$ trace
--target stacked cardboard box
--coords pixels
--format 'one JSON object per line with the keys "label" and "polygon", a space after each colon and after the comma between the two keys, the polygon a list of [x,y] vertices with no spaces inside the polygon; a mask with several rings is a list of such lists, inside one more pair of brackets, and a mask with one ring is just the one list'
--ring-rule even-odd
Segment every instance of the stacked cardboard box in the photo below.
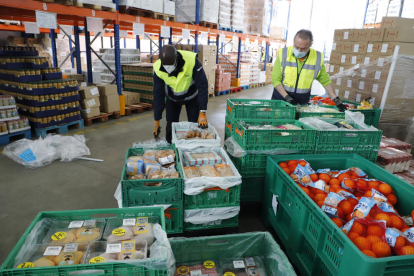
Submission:
{"label": "stacked cardboard box", "polygon": [[208,88],[209,94],[214,94],[215,88],[216,77],[215,73],[216,65],[217,51],[217,47],[213,45],[199,45],[198,54],[198,58],[202,64],[204,70],[206,74],[208,81]]}
{"label": "stacked cardboard box", "polygon": [[244,17],[244,0],[231,0],[231,28],[233,32],[238,31],[243,31]]}
{"label": "stacked cardboard box", "polygon": [[231,0],[220,0],[219,6],[218,23],[220,28],[231,28]]}
{"label": "stacked cardboard box", "polygon": [[[237,85],[231,84],[234,86],[244,86],[250,84],[251,68],[252,65],[250,64],[251,60],[251,53],[241,53],[240,57],[239,76],[238,80]],[[237,79],[237,52],[230,52],[227,54],[225,54],[219,57],[219,63],[222,67],[225,73],[231,73],[232,83],[236,83],[234,80]]]}
{"label": "stacked cardboard box", "polygon": [[126,106],[131,105],[139,104],[140,102],[140,93],[131,92],[123,91],[122,93],[125,97],[125,104]]}
{"label": "stacked cardboard box", "polygon": [[100,84],[101,85],[97,85],[99,92],[100,103],[101,103],[100,107],[100,111],[106,113],[108,113],[120,111],[120,107],[119,98],[116,85]]}
{"label": "stacked cardboard box", "polygon": [[267,63],[266,66],[266,84],[271,84],[272,82],[271,76],[273,68],[273,64],[271,63]]}
{"label": "stacked cardboard box", "polygon": [[153,102],[153,63],[138,63],[136,64],[132,64],[122,65],[123,85],[123,90],[129,92],[138,94],[130,97],[135,100],[129,100],[129,95],[128,97],[129,104],[126,96],[126,105],[132,104],[131,101],[136,101],[137,97],[138,96],[142,102]]}
{"label": "stacked cardboard box", "polygon": [[100,96],[98,87],[94,85],[86,87],[84,87],[79,91],[81,98],[81,113],[83,118],[85,119],[97,116],[101,115],[100,114]]}
{"label": "stacked cardboard box", "polygon": [[259,83],[259,76],[261,69],[258,68],[258,66],[259,62],[254,58],[252,57],[250,62],[251,66],[250,83],[251,84],[255,84]]}
{"label": "stacked cardboard box", "polygon": [[[200,0],[200,21],[215,23],[219,23],[218,22],[219,0]],[[182,12],[177,13],[177,22],[188,22],[190,21],[195,22],[195,18],[196,0],[176,0],[176,8]],[[185,16],[182,15],[184,12]]]}
{"label": "stacked cardboard box", "polygon": [[271,12],[272,6],[269,1],[265,0],[244,0],[244,7],[243,32],[249,34],[259,35],[264,36],[269,36],[269,25],[271,21]]}
{"label": "stacked cardboard box", "polygon": [[[374,107],[380,107],[382,101],[386,101],[382,114],[379,128],[383,130],[385,135],[404,140],[406,127],[412,120],[414,113],[413,105],[414,99],[412,91],[413,83],[412,74],[414,70],[414,19],[394,17],[384,17],[380,28],[374,29],[336,30],[330,64],[330,74],[336,74],[332,79],[336,91],[341,98],[359,101],[371,97]],[[400,46],[395,68],[389,87],[387,98],[383,99],[384,92],[396,46]]]}
{"label": "stacked cardboard box", "polygon": [[231,85],[231,74],[229,73],[225,73],[221,65],[217,64],[216,67],[215,91],[218,92],[229,90]]}

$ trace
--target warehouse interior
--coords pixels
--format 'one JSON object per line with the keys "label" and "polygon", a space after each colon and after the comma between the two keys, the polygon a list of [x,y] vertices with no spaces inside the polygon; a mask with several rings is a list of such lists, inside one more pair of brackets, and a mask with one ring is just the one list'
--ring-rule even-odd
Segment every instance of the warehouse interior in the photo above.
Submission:
{"label": "warehouse interior", "polygon": [[0,276],[138,275],[193,276],[342,275],[414,275],[414,163],[411,158],[414,141],[414,82],[414,0],[13,0],[0,0],[0,210],[0,228],[8,237],[0,240]]}

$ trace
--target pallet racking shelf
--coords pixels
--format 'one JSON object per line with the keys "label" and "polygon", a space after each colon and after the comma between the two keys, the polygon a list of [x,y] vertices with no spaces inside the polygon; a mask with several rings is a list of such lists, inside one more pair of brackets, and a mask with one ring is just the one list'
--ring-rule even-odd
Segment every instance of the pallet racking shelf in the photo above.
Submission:
{"label": "pallet racking shelf", "polygon": [[[103,18],[104,29],[113,29],[113,32],[108,33],[104,32],[104,37],[113,37],[115,52],[115,78],[118,89],[118,94],[122,95],[120,57],[120,31],[128,31],[132,32],[133,23],[138,23],[145,24],[145,33],[156,34],[151,37],[150,50],[151,60],[156,51],[152,51],[152,44],[162,45],[165,38],[161,38],[160,34],[162,26],[170,27],[170,37],[167,42],[171,44],[173,35],[178,36],[182,35],[182,29],[188,29],[195,42],[195,52],[198,52],[199,37],[202,31],[208,33],[208,44],[210,44],[210,39],[215,39],[219,54],[220,47],[219,42],[219,36],[225,36],[226,39],[231,40],[236,36],[238,40],[238,65],[240,60],[241,46],[242,42],[248,39],[266,43],[266,50],[264,69],[268,60],[269,44],[273,42],[285,44],[284,40],[276,40],[264,37],[220,30],[199,26],[199,18],[200,0],[196,0],[196,22],[187,24],[119,13],[119,9],[118,0],[112,0],[116,5],[116,12],[95,10],[91,9],[32,0],[0,0],[0,19],[7,20],[32,22],[36,22],[36,11],[40,11],[56,13],[58,25],[69,25],[73,26],[73,32],[68,34],[71,51],[71,60],[76,57],[76,66],[78,75],[82,73],[81,68],[79,37],[80,35],[85,36],[87,62],[88,82],[92,82],[91,41],[93,42],[99,35],[88,31],[87,22],[86,17]],[[49,33],[52,41],[52,48],[54,65],[57,67],[57,56],[54,41],[58,33],[63,34],[61,29],[52,30],[40,28],[40,33]],[[24,32],[24,26],[6,25],[0,25],[0,31],[15,31]],[[140,50],[140,40],[144,37],[128,34],[127,38],[136,38],[136,48]],[[72,51],[72,42],[74,46]]]}

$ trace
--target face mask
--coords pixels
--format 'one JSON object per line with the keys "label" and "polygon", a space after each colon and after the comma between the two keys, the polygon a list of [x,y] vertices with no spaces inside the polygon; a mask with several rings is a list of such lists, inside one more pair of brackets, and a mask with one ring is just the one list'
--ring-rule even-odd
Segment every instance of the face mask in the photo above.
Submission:
{"label": "face mask", "polygon": [[173,65],[163,65],[163,66],[167,73],[168,72],[170,74],[176,69],[176,65],[175,64]]}
{"label": "face mask", "polygon": [[307,54],[307,52],[301,52],[297,50],[297,49],[293,47],[293,52],[294,56],[296,56],[298,58],[302,58],[306,56]]}

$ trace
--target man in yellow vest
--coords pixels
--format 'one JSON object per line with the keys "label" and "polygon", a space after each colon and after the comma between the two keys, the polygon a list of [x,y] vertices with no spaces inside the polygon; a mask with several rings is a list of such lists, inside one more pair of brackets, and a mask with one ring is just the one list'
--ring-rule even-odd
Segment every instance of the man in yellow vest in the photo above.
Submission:
{"label": "man in yellow vest", "polygon": [[160,52],[160,59],[155,62],[153,66],[154,73],[153,78],[153,97],[154,120],[155,120],[153,134],[154,138],[158,138],[161,131],[160,122],[164,110],[166,107],[166,118],[167,122],[166,131],[166,138],[167,142],[171,143],[172,135],[172,123],[179,121],[181,110],[184,104],[186,108],[187,116],[189,122],[198,122],[200,128],[207,128],[208,126],[206,115],[208,100],[208,81],[202,65],[198,59],[196,53],[188,51],[176,50],[173,45],[164,45]]}
{"label": "man in yellow vest", "polygon": [[323,63],[324,57],[322,53],[310,48],[313,42],[313,36],[310,30],[302,30],[298,31],[294,38],[294,46],[286,47],[278,51],[277,58],[274,65],[272,73],[272,83],[275,88],[273,92],[272,99],[285,101],[295,105],[297,104],[304,105],[308,103],[310,98],[312,84],[315,79],[320,82],[336,105],[341,112],[345,111],[346,107],[335,93],[329,76],[326,71]]}

